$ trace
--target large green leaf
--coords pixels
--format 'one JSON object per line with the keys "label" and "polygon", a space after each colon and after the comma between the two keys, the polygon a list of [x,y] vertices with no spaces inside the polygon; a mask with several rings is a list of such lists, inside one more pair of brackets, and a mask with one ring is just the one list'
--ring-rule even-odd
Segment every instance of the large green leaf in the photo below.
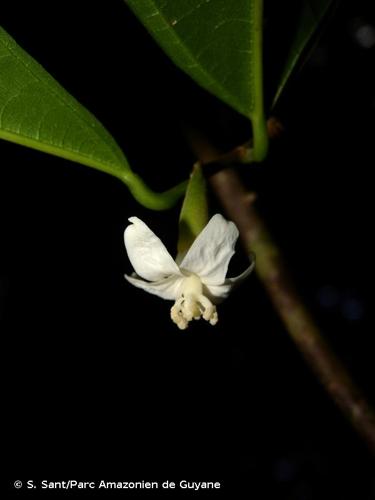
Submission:
{"label": "large green leaf", "polygon": [[261,161],[267,152],[267,136],[263,108],[262,59],[262,26],[263,4],[261,0],[125,0],[130,7],[167,54],[176,64],[202,86],[252,121],[254,138],[254,158]]}
{"label": "large green leaf", "polygon": [[308,44],[316,32],[329,9],[336,0],[301,0],[299,4],[299,11],[296,17],[295,30],[294,36],[286,60],[281,76],[276,92],[273,103],[275,105],[292,73],[295,67],[300,60]]}
{"label": "large green leaf", "polygon": [[183,185],[162,194],[153,193],[146,187],[141,179],[132,172],[123,153],[111,136],[92,114],[88,111],[66,91],[0,27],[0,138],[33,148],[98,169],[121,179],[129,188],[138,201],[151,208],[158,209],[166,208],[174,203],[184,190]]}

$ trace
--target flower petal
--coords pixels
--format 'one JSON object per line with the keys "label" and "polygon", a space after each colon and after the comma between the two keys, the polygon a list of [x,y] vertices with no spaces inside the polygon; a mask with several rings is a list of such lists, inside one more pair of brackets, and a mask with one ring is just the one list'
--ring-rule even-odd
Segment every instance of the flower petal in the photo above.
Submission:
{"label": "flower petal", "polygon": [[145,223],[136,217],[132,217],[128,220],[133,223],[125,229],[124,237],[125,245],[129,259],[134,269],[138,275],[147,280],[152,281],[160,280],[174,274],[181,275],[177,265],[161,241],[148,227]]}
{"label": "flower petal", "polygon": [[209,299],[213,304],[220,304],[223,300],[227,298],[229,294],[232,289],[232,285],[230,284],[224,284],[222,285],[206,285],[204,288],[204,293]]}
{"label": "flower petal", "polygon": [[250,265],[246,268],[244,272],[237,276],[232,278],[227,278],[224,283],[225,284],[230,284],[233,286],[231,287],[236,286],[239,284],[249,276],[253,270],[255,266],[255,254],[253,253],[250,255],[251,261]]}
{"label": "flower petal", "polygon": [[196,274],[201,278],[203,283],[207,285],[220,285],[224,283],[225,278],[230,260],[234,253],[234,247],[239,235],[238,229],[233,222],[226,221],[220,214],[216,214],[210,220],[206,226],[198,236],[181,262],[180,267]]}
{"label": "flower petal", "polygon": [[228,296],[231,291],[235,288],[244,280],[250,275],[253,270],[255,266],[255,257],[256,256],[252,255],[252,261],[248,268],[244,272],[237,276],[232,278],[227,278],[222,285],[204,285],[208,296],[213,303],[218,304]]}
{"label": "flower petal", "polygon": [[149,282],[142,280],[139,276],[135,275],[131,276],[125,275],[125,279],[133,285],[144,290],[149,293],[150,293],[167,300],[176,300],[181,294],[181,287],[184,277],[173,276],[157,281]]}

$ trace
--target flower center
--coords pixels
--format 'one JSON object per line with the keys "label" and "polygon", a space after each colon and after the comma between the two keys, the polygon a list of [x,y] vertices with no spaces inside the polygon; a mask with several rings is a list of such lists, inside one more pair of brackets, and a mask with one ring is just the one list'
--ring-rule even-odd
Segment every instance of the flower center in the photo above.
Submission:
{"label": "flower center", "polygon": [[216,307],[211,302],[203,293],[203,285],[199,277],[195,274],[191,274],[183,280],[181,295],[176,301],[171,310],[171,318],[177,325],[181,329],[187,329],[188,323],[194,319],[198,320],[202,317],[212,325],[215,325],[218,321],[218,317]]}

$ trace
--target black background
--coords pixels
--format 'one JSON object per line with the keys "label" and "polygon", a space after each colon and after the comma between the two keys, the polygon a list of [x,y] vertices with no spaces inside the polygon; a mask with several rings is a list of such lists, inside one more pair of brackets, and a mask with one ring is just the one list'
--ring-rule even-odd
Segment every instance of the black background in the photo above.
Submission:
{"label": "black background", "polygon": [[[219,308],[220,322],[214,329],[201,321],[182,333],[169,321],[170,304],[129,286],[122,274],[132,271],[122,243],[128,216],[136,215],[145,220],[166,243],[171,252],[175,252],[178,208],[165,213],[154,213],[137,205],[120,182],[99,172],[2,141],[0,145],[0,318],[5,386],[6,485],[9,494],[25,497],[32,493],[15,492],[9,486],[14,479],[203,480],[222,481],[222,496],[245,494],[250,498],[312,499],[352,498],[369,500],[375,498],[375,474],[369,452],[314,378],[280,323],[254,275]],[[374,48],[364,48],[358,41],[358,27],[375,22],[369,1],[342,2],[307,65],[293,79],[276,112],[286,129],[263,165],[244,167],[244,180],[258,192],[258,206],[281,245],[303,295],[324,333],[369,397],[374,399],[373,327],[372,322],[373,284],[373,154],[375,110]],[[245,139],[250,131],[248,125],[199,88],[169,62],[121,0],[112,0],[103,4],[69,0],[62,4],[16,1],[1,7],[3,27],[106,126],[123,148],[131,164],[156,189],[164,189],[187,177],[193,159],[179,126],[187,121],[203,128],[225,149]],[[273,61],[272,49],[280,46],[285,32],[271,20],[267,23],[266,74],[270,76],[281,60]]]}

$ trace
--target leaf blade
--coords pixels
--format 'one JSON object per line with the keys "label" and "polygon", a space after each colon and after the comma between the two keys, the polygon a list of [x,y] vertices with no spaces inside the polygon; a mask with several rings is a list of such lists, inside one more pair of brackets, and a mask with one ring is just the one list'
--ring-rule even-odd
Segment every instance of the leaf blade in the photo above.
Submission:
{"label": "leaf blade", "polygon": [[145,207],[155,210],[165,210],[172,207],[185,192],[187,183],[183,182],[168,190],[160,193],[152,191],[139,176],[132,171],[124,154],[112,137],[96,118],[75,99],[25,51],[20,47],[4,29],[0,27],[0,138],[18,144],[89,166],[119,178],[129,189],[136,200]]}
{"label": "leaf blade", "polygon": [[254,136],[254,157],[258,160],[264,159],[267,149],[267,136],[263,105],[262,70],[262,24],[263,0],[238,0],[234,3],[227,0],[179,0],[126,0],[127,4],[174,63],[200,85],[252,121]]}
{"label": "leaf blade", "polygon": [[126,158],[112,137],[94,116],[77,101],[64,89],[0,27],[0,138],[26,146],[98,169],[115,176],[120,177],[130,171]]}
{"label": "leaf blade", "polygon": [[298,22],[295,32],[294,38],[288,54],[286,60],[275,95],[273,100],[272,107],[276,105],[287,83],[302,55],[318,28],[320,24],[328,12],[335,2],[335,0],[303,0],[300,7]]}

